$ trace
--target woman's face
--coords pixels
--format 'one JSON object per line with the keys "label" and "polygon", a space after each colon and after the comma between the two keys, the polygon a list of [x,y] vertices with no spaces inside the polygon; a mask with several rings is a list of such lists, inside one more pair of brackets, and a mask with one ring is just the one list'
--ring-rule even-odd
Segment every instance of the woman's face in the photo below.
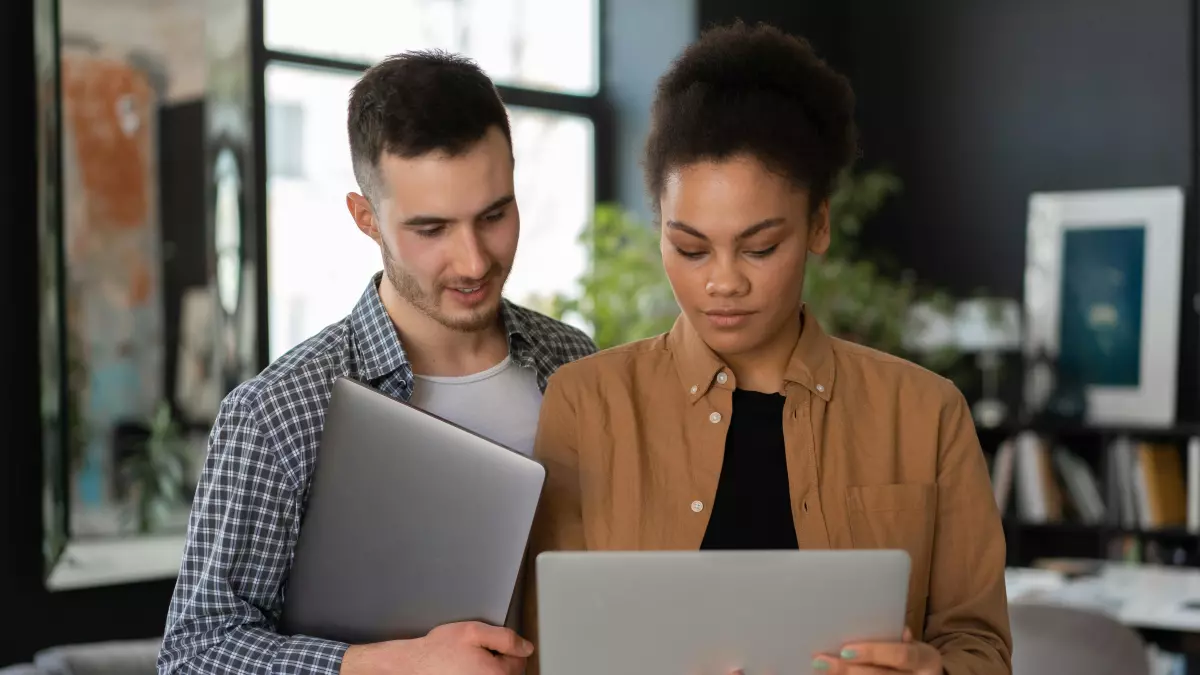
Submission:
{"label": "woman's face", "polygon": [[748,354],[770,342],[795,321],[800,308],[807,252],[823,254],[829,246],[828,204],[810,213],[807,192],[771,171],[753,157],[737,156],[721,161],[703,161],[677,168],[667,176],[661,197],[661,248],[665,270],[681,309],[707,345],[717,353],[727,356]]}

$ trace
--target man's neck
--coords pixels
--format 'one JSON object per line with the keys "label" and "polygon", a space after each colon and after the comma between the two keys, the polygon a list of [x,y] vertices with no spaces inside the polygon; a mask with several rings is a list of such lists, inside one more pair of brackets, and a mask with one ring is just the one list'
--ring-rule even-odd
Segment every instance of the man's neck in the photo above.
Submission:
{"label": "man's neck", "polygon": [[499,316],[489,328],[477,331],[460,331],[447,327],[413,305],[397,293],[386,278],[380,283],[379,290],[384,307],[398,332],[408,360],[415,374],[445,377],[465,376],[484,371],[502,361],[508,354],[508,343],[505,329]]}

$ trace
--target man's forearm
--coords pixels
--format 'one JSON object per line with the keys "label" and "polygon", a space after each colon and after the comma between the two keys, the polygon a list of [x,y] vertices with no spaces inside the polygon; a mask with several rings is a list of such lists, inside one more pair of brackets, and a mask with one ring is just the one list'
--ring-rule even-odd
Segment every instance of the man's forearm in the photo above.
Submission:
{"label": "man's forearm", "polygon": [[240,628],[230,631],[216,644],[206,645],[206,635],[169,638],[163,644],[158,670],[161,675],[171,674],[188,675],[212,675],[231,672],[268,673],[283,675],[297,674],[338,675],[348,645],[340,642],[302,636],[290,637],[281,636],[259,628]]}

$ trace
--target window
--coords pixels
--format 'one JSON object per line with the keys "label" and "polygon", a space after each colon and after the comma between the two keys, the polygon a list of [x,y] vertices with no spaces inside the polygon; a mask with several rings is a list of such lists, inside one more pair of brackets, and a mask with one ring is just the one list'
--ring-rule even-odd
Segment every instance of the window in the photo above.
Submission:
{"label": "window", "polygon": [[[514,146],[516,194],[521,215],[521,236],[514,267],[505,288],[505,296],[518,303],[573,290],[589,259],[578,239],[596,204],[597,97],[562,93],[595,91],[595,1],[568,2],[536,0],[472,1],[420,0],[392,1],[346,0],[334,11],[309,0],[265,0],[264,29],[268,49],[264,72],[266,142],[267,342],[271,361],[349,312],[382,262],[378,246],[358,230],[345,207],[345,194],[356,190],[344,122],[349,92],[365,65],[335,59],[372,61],[386,53],[434,45],[474,56],[500,86],[508,106]],[[554,68],[534,64],[555,64],[555,58],[502,54],[492,39],[524,43],[532,54],[562,42],[564,55]],[[361,21],[372,12],[379,17],[419,17],[408,21]],[[279,51],[304,45],[315,55]],[[471,31],[471,26],[504,26],[496,31]],[[354,17],[353,27],[338,28],[344,17]],[[511,83],[544,87],[538,90],[511,87]],[[371,35],[383,23],[391,33]]]}
{"label": "window", "polygon": [[594,203],[594,130],[592,122],[584,117],[522,107],[510,106],[515,162],[515,186],[521,217],[521,234],[513,269],[505,287],[506,296],[519,303],[527,303],[536,295],[545,296],[573,291],[575,282],[586,272],[588,254],[578,241],[580,233],[590,218]]}
{"label": "window", "polygon": [[293,101],[281,100],[273,100],[268,109],[267,138],[269,174],[276,176],[302,177],[304,173],[304,165],[302,153],[303,143],[304,106]]}
{"label": "window", "polygon": [[335,3],[324,0],[265,0],[264,26],[266,47],[272,51],[301,53],[356,62],[375,62],[395,52],[410,49],[437,48],[474,57],[498,84],[589,96],[598,90],[598,0],[342,0]]}
{"label": "window", "polygon": [[[353,73],[333,73],[281,64],[271,64],[266,73],[267,100],[284,99],[298,104],[308,122],[302,135],[295,139],[297,155],[311,170],[301,177],[275,172],[275,165],[269,167],[267,190],[268,311],[271,360],[347,314],[365,287],[370,274],[382,267],[379,248],[357,229],[345,206],[345,193],[357,190],[351,166],[344,117],[348,93],[358,76]],[[268,129],[268,140],[275,136]]]}

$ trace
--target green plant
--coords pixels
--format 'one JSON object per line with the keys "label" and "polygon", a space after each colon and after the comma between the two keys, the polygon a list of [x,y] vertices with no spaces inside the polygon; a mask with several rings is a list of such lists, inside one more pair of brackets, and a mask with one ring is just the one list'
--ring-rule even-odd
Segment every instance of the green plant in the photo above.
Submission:
{"label": "green plant", "polygon": [[187,444],[171,415],[170,407],[163,402],[158,408],[150,422],[148,438],[122,463],[122,472],[131,489],[131,516],[139,534],[145,534],[160,530],[167,520],[173,508],[183,505],[186,500],[183,483],[187,464]]}
{"label": "green plant", "polygon": [[[804,295],[808,307],[826,332],[942,370],[958,357],[951,348],[931,353],[912,353],[905,345],[905,335],[916,327],[911,310],[916,303],[926,304],[938,314],[953,311],[953,301],[947,293],[923,290],[911,274],[888,275],[859,251],[858,238],[864,224],[901,185],[896,177],[882,170],[844,175],[830,201],[831,244],[826,254],[807,264]],[[581,280],[577,295],[533,299],[536,307],[559,319],[580,318],[592,327],[594,338],[601,349],[668,331],[679,311],[662,268],[658,231],[612,205],[601,205],[580,239],[590,249],[592,270]]]}
{"label": "green plant", "polygon": [[562,319],[580,318],[592,327],[593,337],[599,348],[604,349],[665,332],[670,329],[679,311],[670,287],[663,272],[657,231],[612,204],[597,206],[594,217],[580,237],[590,252],[590,270],[580,281],[580,291],[576,296],[556,295],[550,298],[534,298],[531,304],[552,316]]}
{"label": "green plant", "polygon": [[877,212],[886,200],[902,188],[899,179],[886,171],[876,170],[856,174],[848,172],[841,177],[837,189],[830,199],[830,220],[831,240],[828,252],[806,265],[804,297],[809,310],[827,333],[920,363],[936,371],[947,370],[958,359],[957,349],[947,347],[929,352],[911,350],[905,339],[921,327],[912,310],[917,305],[925,305],[936,315],[947,317],[954,311],[955,300],[943,291],[923,288],[911,272],[903,271],[890,273],[860,251],[858,239],[864,223]]}

